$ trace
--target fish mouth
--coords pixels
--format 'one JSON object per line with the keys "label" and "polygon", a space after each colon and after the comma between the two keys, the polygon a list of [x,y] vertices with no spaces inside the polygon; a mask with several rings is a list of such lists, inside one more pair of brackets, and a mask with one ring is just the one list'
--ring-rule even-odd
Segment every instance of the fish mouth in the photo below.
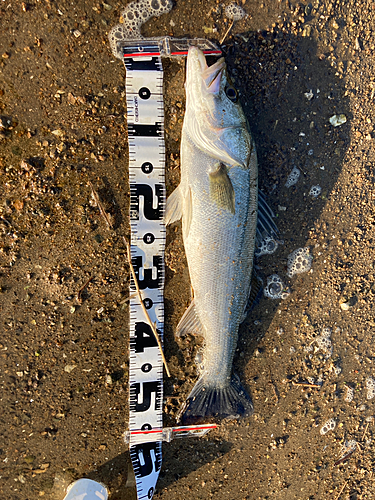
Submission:
{"label": "fish mouth", "polygon": [[204,53],[198,48],[192,45],[189,49],[188,59],[187,80],[188,81],[194,72],[201,74],[203,85],[204,83],[205,90],[212,94],[217,94],[219,91],[222,78],[226,65],[224,57],[222,57],[212,65],[208,67]]}
{"label": "fish mouth", "polygon": [[208,92],[215,94],[219,92],[220,88],[220,85],[223,73],[226,66],[224,58],[222,57],[211,66],[208,66],[205,60],[206,66],[202,72],[202,78]]}

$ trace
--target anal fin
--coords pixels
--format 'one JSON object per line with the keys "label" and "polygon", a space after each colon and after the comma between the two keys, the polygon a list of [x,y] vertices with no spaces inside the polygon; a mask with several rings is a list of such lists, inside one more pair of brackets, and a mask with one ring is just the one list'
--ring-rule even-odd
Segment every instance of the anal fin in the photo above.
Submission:
{"label": "anal fin", "polygon": [[177,327],[176,336],[180,337],[188,334],[204,336],[204,327],[202,324],[196,311],[194,300],[193,300],[188,308],[185,312],[180,321]]}

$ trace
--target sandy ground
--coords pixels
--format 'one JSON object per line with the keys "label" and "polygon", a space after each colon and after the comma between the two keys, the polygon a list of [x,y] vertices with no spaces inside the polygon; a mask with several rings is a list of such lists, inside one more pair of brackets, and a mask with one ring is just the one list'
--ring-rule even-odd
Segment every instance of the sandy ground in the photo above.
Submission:
{"label": "sandy ground", "polygon": [[[241,328],[235,368],[254,400],[255,414],[246,420],[225,423],[202,439],[178,441],[163,446],[163,466],[155,498],[216,499],[360,500],[374,498],[374,395],[367,387],[375,375],[374,364],[374,171],[374,6],[371,2],[317,0],[307,3],[250,0],[242,2],[250,16],[236,25],[224,48],[230,70],[241,97],[259,153],[260,185],[274,211],[284,244],[273,254],[256,260],[257,273],[265,282],[276,272],[292,291],[285,300],[262,299]],[[127,450],[120,437],[127,426],[128,333],[128,266],[120,236],[128,234],[127,134],[123,66],[110,52],[106,34],[118,21],[122,5],[118,0],[96,1],[3,0],[0,5],[0,269],[1,336],[0,341],[0,492],[6,500],[63,499],[66,484],[80,476],[100,480],[109,487],[111,500],[136,498]],[[170,229],[167,242],[166,327],[165,352],[173,375],[166,383],[165,422],[170,426],[196,378],[194,358],[197,347],[195,340],[175,342],[173,332],[189,301],[190,289],[179,224]],[[151,21],[144,29],[147,34],[203,36],[218,40],[229,25],[219,4],[211,0],[178,0],[171,13]],[[184,109],[184,63],[165,61],[165,96],[168,193],[179,183],[179,141]],[[286,272],[289,253],[306,246],[313,256],[312,271],[289,278]],[[113,233],[108,230],[91,198],[90,180],[116,224]],[[295,166],[301,171],[297,183],[288,189],[284,184]],[[328,118],[344,113],[347,122],[334,128]],[[336,426],[323,435],[320,429],[332,418]],[[322,187],[316,199],[309,194],[312,186]],[[330,342],[322,339],[323,328],[329,328]],[[356,440],[356,450],[350,454],[350,440]]]}

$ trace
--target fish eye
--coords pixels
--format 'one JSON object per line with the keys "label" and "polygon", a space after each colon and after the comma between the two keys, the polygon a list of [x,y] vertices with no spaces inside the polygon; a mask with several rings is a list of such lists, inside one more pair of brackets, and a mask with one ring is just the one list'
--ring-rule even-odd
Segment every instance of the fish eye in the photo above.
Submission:
{"label": "fish eye", "polygon": [[237,102],[238,98],[238,93],[236,89],[233,86],[229,85],[228,85],[225,89],[226,96],[233,102]]}

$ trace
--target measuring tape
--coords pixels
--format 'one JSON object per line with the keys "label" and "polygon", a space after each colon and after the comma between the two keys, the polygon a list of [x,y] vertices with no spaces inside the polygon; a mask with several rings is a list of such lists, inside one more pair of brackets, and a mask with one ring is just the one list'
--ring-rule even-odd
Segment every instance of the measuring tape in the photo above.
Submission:
{"label": "measuring tape", "polygon": [[[163,70],[158,46],[152,45],[149,50],[154,55],[141,57],[131,56],[124,59],[126,70],[126,92],[129,148],[130,214],[132,262],[139,287],[143,292],[143,300],[151,321],[155,324],[161,340],[163,336],[164,314],[163,292],[164,284],[164,258],[165,236],[164,214],[165,206],[165,156],[164,133],[163,84]],[[145,439],[141,431],[149,431],[162,428],[163,376],[163,362],[155,337],[143,311],[138,297],[130,298],[130,353],[129,376],[130,397],[129,412],[129,429],[138,431],[138,434],[131,434],[129,441],[130,454],[136,479],[138,499],[152,498],[162,463],[161,438],[145,443]],[[130,288],[134,295],[136,288],[132,278]]]}
{"label": "measuring tape", "polygon": [[[189,45],[198,45],[206,54],[220,55],[222,51],[205,39],[177,40],[167,37],[159,39],[149,39],[120,41],[126,69],[126,90],[129,154],[131,251],[132,263],[145,308],[161,339],[163,339],[164,319],[164,254],[166,234],[164,216],[166,199],[165,188],[165,153],[164,130],[163,77],[162,56],[182,56],[187,55]],[[202,436],[216,425],[163,428],[162,415],[163,407],[163,360],[151,327],[138,298],[134,281],[131,276],[130,322],[129,405],[129,430],[124,437],[129,446],[136,482],[138,499],[152,499],[162,462],[162,441],[169,441],[174,437]]]}

